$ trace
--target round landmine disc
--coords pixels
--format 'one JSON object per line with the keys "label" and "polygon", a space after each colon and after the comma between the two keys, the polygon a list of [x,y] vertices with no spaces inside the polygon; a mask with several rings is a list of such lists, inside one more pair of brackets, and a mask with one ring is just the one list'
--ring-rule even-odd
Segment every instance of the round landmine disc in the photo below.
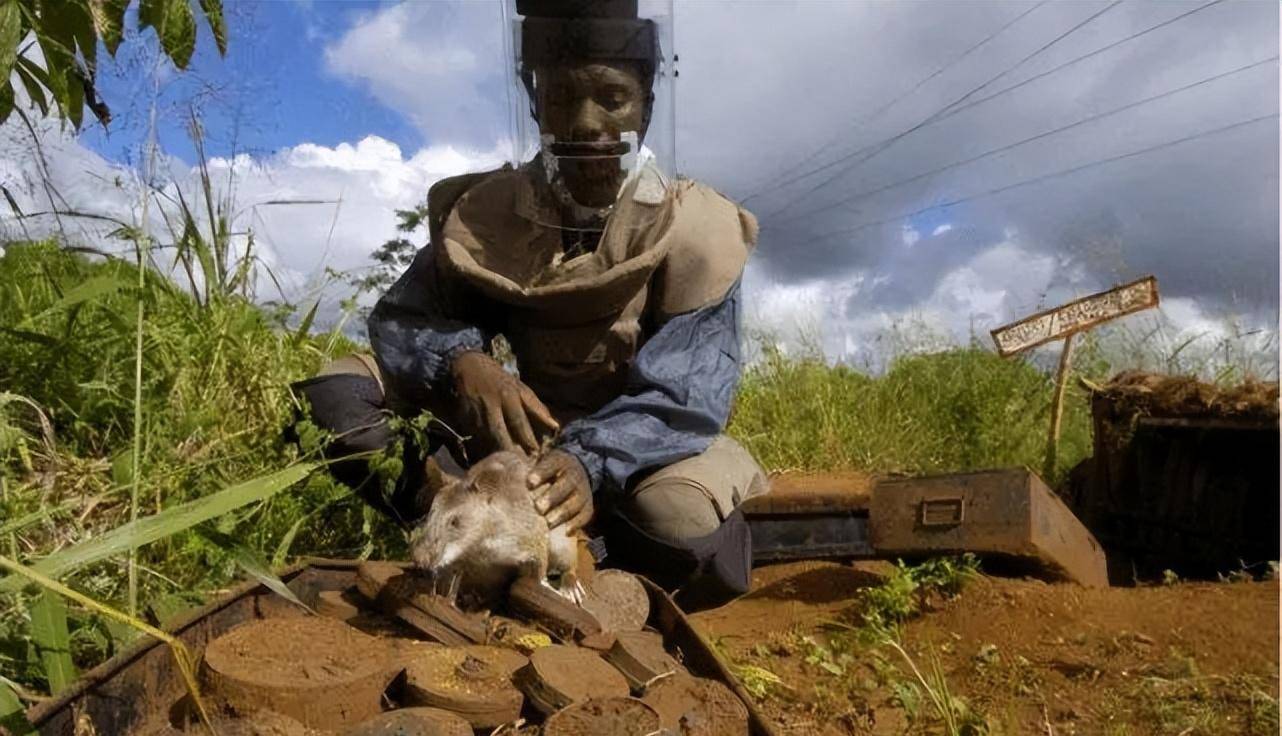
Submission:
{"label": "round landmine disc", "polygon": [[598,571],[588,584],[582,607],[594,615],[604,630],[613,632],[640,631],[648,619],[650,606],[648,593],[640,581],[632,574],[618,570]]}
{"label": "round landmine disc", "polygon": [[680,672],[685,670],[680,663],[665,650],[662,635],[648,631],[622,632],[617,635],[615,643],[604,656],[606,660],[622,673],[634,690],[640,690],[655,677],[672,672]]}
{"label": "round landmine disc", "polygon": [[592,650],[562,645],[552,645],[534,651],[530,657],[529,664],[516,673],[514,680],[534,706],[543,714],[550,714],[573,703],[591,699],[625,697],[630,693],[626,679]]}
{"label": "round landmine disc", "polygon": [[[245,716],[233,718],[216,716],[211,718],[211,725],[219,736],[320,736],[320,732],[309,728],[289,717],[268,711],[256,711]],[[171,725],[150,733],[149,736],[183,736],[193,734],[209,734],[208,730],[199,721],[188,724],[182,730]]]}
{"label": "round landmine disc", "polygon": [[346,622],[361,614],[361,610],[355,602],[355,597],[343,590],[330,590],[319,592],[315,608],[318,614]]}
{"label": "round landmine disc", "polygon": [[648,736],[659,731],[660,721],[658,714],[641,700],[634,698],[604,698],[579,702],[561,710],[549,717],[543,727],[542,736]]}
{"label": "round landmine disc", "polygon": [[473,736],[474,731],[470,723],[462,717],[448,711],[432,708],[418,707],[389,711],[362,723],[347,732],[342,736]]}
{"label": "round landmine disc", "polygon": [[526,656],[538,648],[549,645],[553,642],[548,635],[513,619],[492,614],[486,621],[487,643],[515,650]]}
{"label": "round landmine disc", "polygon": [[395,670],[399,672],[405,670],[424,652],[446,648],[443,644],[418,639],[391,637],[380,639],[391,651],[391,661]]}
{"label": "round landmine disc", "polygon": [[202,668],[214,701],[241,715],[267,709],[288,716],[311,728],[336,729],[353,725],[381,712],[382,694],[396,673],[390,663],[390,649],[375,638],[362,633],[341,622],[318,616],[255,620],[237,627],[207,645]]}
{"label": "round landmine disc", "polygon": [[715,680],[694,677],[685,673],[676,673],[656,680],[649,686],[641,699],[659,714],[662,726],[684,736],[719,736],[723,734],[748,734],[748,711],[743,702],[725,685]]}
{"label": "round landmine disc", "polygon": [[475,729],[492,728],[519,718],[524,698],[512,682],[511,673],[516,662],[511,657],[517,653],[495,647],[475,645],[462,647],[444,647],[423,650],[406,666],[405,696],[410,703],[450,711],[462,717]]}
{"label": "round landmine disc", "polygon": [[528,663],[528,657],[514,650],[496,646],[476,645],[464,645],[461,649],[476,657],[490,662],[509,678]]}

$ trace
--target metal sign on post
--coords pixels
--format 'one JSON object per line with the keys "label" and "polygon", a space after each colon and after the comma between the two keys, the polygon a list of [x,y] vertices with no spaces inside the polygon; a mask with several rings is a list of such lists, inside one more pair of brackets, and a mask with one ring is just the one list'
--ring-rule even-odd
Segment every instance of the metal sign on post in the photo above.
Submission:
{"label": "metal sign on post", "polygon": [[1064,339],[1058,367],[1055,391],[1051,408],[1051,422],[1044,476],[1048,479],[1052,476],[1055,465],[1062,413],[1063,397],[1071,359],[1072,337],[1076,334],[1125,315],[1159,306],[1159,297],[1156,278],[1152,275],[1043,311],[990,331],[1000,356],[1008,357],[1057,339]]}

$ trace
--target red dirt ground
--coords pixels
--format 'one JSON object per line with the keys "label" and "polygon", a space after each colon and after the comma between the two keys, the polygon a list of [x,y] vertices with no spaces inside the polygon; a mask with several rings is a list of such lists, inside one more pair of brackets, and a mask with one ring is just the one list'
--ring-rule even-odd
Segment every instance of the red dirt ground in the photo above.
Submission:
{"label": "red dirt ground", "polygon": [[[1278,733],[1279,587],[1277,582],[1204,583],[1095,590],[1072,585],[980,576],[952,600],[931,600],[928,611],[905,625],[901,639],[915,666],[929,679],[930,663],[937,660],[950,690],[984,726],[966,733],[1067,735],[1072,734],[1274,734]],[[777,675],[784,685],[768,686],[761,705],[785,735],[945,733],[920,685],[915,709],[894,695],[916,680],[904,658],[886,645],[857,644],[853,635],[828,623],[860,624],[860,590],[879,582],[887,564],[798,563],[761,568],[754,573],[754,592],[726,606],[694,615],[697,625],[734,663],[764,668]],[[741,679],[753,679],[752,670],[740,670]]]}

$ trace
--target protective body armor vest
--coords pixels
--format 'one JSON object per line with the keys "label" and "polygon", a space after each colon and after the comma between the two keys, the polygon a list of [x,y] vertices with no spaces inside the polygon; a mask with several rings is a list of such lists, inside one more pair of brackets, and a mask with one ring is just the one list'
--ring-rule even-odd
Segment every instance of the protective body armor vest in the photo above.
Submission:
{"label": "protective body armor vest", "polygon": [[707,186],[682,178],[669,185],[655,169],[645,168],[625,186],[594,251],[565,259],[559,211],[548,188],[540,183],[541,169],[533,165],[442,180],[429,193],[429,221],[442,281],[465,285],[491,302],[500,323],[493,326],[511,343],[523,380],[564,420],[590,413],[623,392],[629,366],[648,336],[673,316],[719,302],[738,279],[757,239],[757,222],[752,215]]}

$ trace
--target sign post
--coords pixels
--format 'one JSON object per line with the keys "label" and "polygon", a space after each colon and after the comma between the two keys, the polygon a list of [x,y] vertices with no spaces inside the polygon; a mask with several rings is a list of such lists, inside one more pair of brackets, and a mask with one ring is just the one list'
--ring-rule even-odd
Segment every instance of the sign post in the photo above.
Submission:
{"label": "sign post", "polygon": [[1051,409],[1050,430],[1043,474],[1049,482],[1055,468],[1062,415],[1063,399],[1070,367],[1074,335],[1122,316],[1158,306],[1159,298],[1156,278],[1152,275],[1035,314],[991,331],[991,335],[1001,357],[1009,357],[1054,340],[1063,339]]}

